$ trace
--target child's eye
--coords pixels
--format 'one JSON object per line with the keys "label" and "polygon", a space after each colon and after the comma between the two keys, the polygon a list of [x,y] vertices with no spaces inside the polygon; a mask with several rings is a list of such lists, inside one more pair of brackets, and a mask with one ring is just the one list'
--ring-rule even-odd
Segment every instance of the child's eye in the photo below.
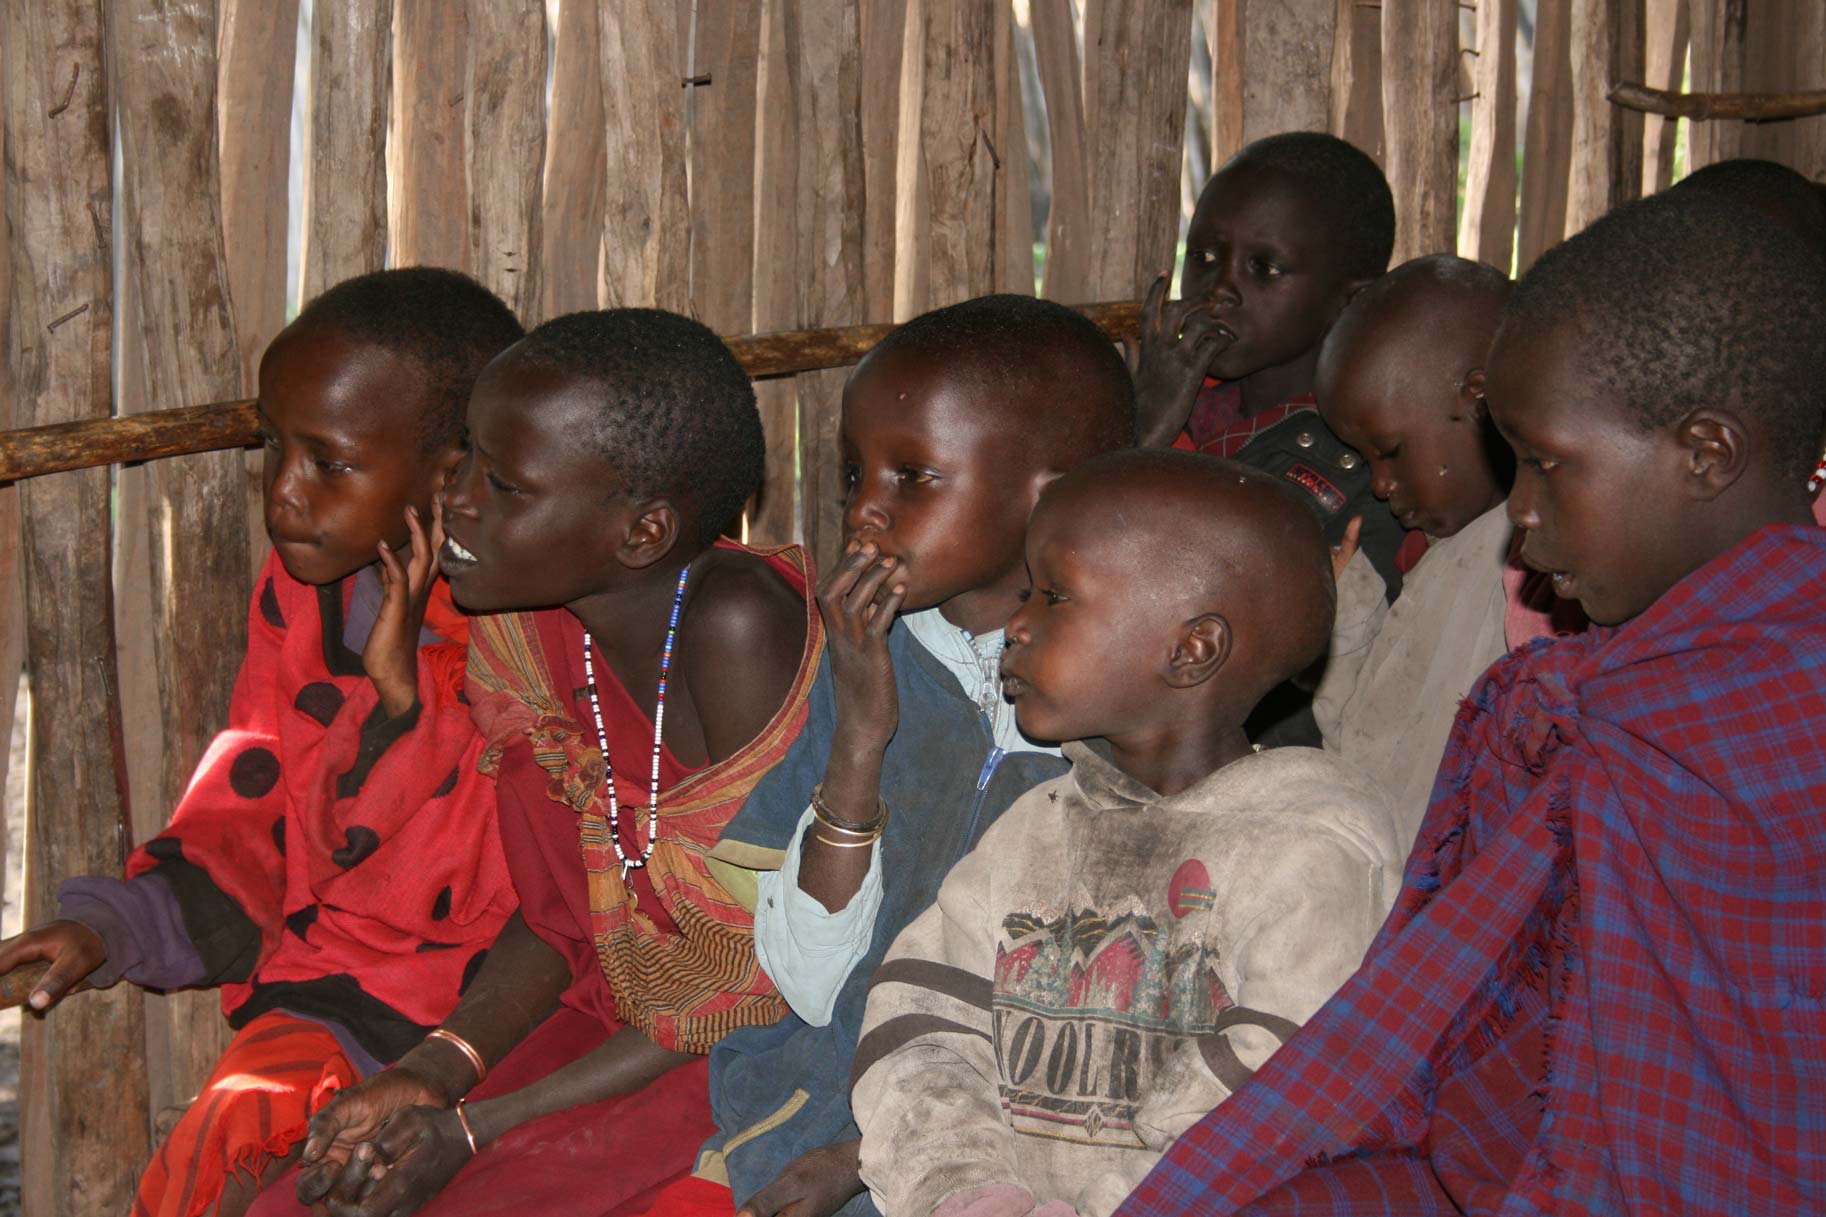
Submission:
{"label": "child's eye", "polygon": [[1280,277],[1284,272],[1280,266],[1264,258],[1256,257],[1249,260],[1249,267],[1252,273],[1258,277],[1271,279]]}
{"label": "child's eye", "polygon": [[1018,603],[1025,604],[1030,600],[1032,593],[1032,589],[1030,588],[1023,588],[1017,593]]}
{"label": "child's eye", "polygon": [[520,488],[505,481],[496,475],[492,470],[485,475],[488,483],[494,489],[502,493],[512,495],[518,495],[522,492]]}
{"label": "child's eye", "polygon": [[349,473],[352,467],[343,462],[320,458],[316,458],[314,462],[319,471],[332,476]]}
{"label": "child's eye", "polygon": [[854,464],[844,464],[840,471],[840,485],[846,493],[854,490],[859,481],[859,470]]}
{"label": "child's eye", "polygon": [[1198,266],[1207,267],[1215,265],[1217,261],[1216,252],[1208,249],[1195,249],[1187,251],[1187,261]]}
{"label": "child's eye", "polygon": [[1558,466],[1559,461],[1549,458],[1528,456],[1520,458],[1522,464],[1543,473],[1550,471]]}
{"label": "child's eye", "polygon": [[1398,443],[1374,454],[1374,459],[1381,461],[1391,461],[1397,458],[1400,454],[1402,450],[1402,445]]}
{"label": "child's eye", "polygon": [[1048,606],[1054,606],[1066,602],[1068,598],[1065,594],[1055,589],[1048,588],[1040,590],[1042,596]]}
{"label": "child's eye", "polygon": [[912,485],[926,485],[937,479],[931,471],[914,467],[904,466],[896,471],[896,479],[903,484]]}
{"label": "child's eye", "polygon": [[258,430],[257,435],[260,443],[264,448],[275,449],[279,448],[279,441],[277,435],[269,429],[263,427]]}

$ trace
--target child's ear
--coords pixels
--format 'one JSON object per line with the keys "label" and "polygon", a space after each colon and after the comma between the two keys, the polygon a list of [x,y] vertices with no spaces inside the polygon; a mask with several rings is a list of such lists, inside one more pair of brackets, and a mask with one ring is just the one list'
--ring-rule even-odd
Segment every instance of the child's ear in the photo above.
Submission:
{"label": "child's ear", "polygon": [[680,536],[681,520],[679,512],[669,500],[655,499],[639,505],[618,550],[618,556],[623,564],[631,569],[643,569],[657,563],[673,550]]}
{"label": "child's ear", "polygon": [[1487,408],[1485,398],[1485,370],[1479,367],[1468,370],[1460,380],[1458,387],[1460,401],[1465,404],[1465,413],[1453,416],[1456,420],[1462,418],[1481,423],[1487,416]]}
{"label": "child's ear", "polygon": [[1694,412],[1680,423],[1677,435],[1684,460],[1685,485],[1689,497],[1703,502],[1715,499],[1739,479],[1747,467],[1750,446],[1748,432],[1739,419],[1727,411],[1705,408]]}
{"label": "child's ear", "polygon": [[1169,660],[1166,676],[1168,686],[1174,688],[1190,688],[1203,683],[1219,671],[1227,661],[1231,649],[1232,633],[1226,619],[1221,614],[1207,613],[1193,619],[1186,624]]}

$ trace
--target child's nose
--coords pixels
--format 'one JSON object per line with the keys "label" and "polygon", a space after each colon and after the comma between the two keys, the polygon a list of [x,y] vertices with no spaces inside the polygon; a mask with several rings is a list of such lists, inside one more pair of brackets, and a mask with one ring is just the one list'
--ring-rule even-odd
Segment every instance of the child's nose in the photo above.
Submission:
{"label": "child's nose", "polygon": [[1511,522],[1517,529],[1530,530],[1538,528],[1540,520],[1535,496],[1526,476],[1517,476],[1507,501],[1507,511]]}
{"label": "child's nose", "polygon": [[859,483],[845,508],[845,531],[852,535],[868,532],[878,533],[887,531],[891,519],[868,483]]}
{"label": "child's nose", "polygon": [[474,513],[470,487],[475,463],[472,458],[465,456],[452,473],[441,492],[444,514],[473,517]]}
{"label": "child's nose", "polygon": [[1391,469],[1383,469],[1374,473],[1371,486],[1372,494],[1380,500],[1386,501],[1392,498],[1399,483]]}

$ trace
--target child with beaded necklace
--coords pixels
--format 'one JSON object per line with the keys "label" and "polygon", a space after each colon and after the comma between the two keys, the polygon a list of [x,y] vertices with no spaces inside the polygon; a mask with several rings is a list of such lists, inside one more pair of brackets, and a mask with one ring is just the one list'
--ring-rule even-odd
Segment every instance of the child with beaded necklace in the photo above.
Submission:
{"label": "child with beaded necklace", "polygon": [[[502,839],[522,904],[442,1032],[463,1052],[415,1055],[338,1099],[314,1120],[297,1198],[449,1214],[514,1207],[572,1212],[580,1195],[605,1212],[680,1175],[710,1128],[703,1054],[732,1028],[775,1022],[785,1008],[754,962],[749,915],[709,871],[706,855],[727,817],[798,732],[823,638],[797,550],[763,554],[718,539],[760,481],[764,443],[750,385],[726,347],[702,325],[664,312],[630,309],[566,316],[544,324],[485,371],[469,406],[471,453],[445,495],[442,561],[460,605],[497,614],[477,621],[468,690],[499,790]],[[603,1145],[615,1146],[614,1169],[604,1170]]]}

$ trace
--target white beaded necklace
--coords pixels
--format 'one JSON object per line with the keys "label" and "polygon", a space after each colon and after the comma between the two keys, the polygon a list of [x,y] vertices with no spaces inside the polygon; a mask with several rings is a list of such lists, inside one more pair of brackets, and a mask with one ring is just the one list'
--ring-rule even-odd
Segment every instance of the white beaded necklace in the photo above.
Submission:
{"label": "white beaded necklace", "polygon": [[619,835],[619,806],[593,666],[591,636],[586,627],[583,637],[583,657],[588,691],[598,739],[605,767],[604,780],[608,796],[610,840],[620,861],[624,883],[631,869],[644,868],[653,851],[659,826],[657,818],[664,719],[669,671],[680,614],[690,568],[688,563],[679,573],[662,655],[656,701],[651,769],[648,840],[636,859],[624,852]]}

